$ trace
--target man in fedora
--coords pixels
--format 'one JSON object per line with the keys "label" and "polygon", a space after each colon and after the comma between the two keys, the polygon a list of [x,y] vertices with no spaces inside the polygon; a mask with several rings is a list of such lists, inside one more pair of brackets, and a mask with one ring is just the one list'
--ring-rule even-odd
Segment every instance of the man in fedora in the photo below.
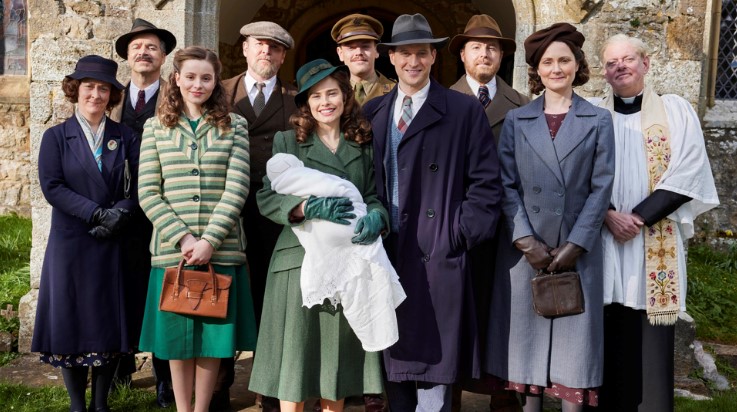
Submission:
{"label": "man in fedora", "polygon": [[[497,22],[490,16],[482,14],[472,16],[468,22],[463,33],[453,37],[449,44],[449,49],[452,54],[459,55],[464,65],[466,73],[450,89],[476,97],[483,106],[497,144],[499,139],[506,113],[529,102],[529,98],[516,91],[497,75],[504,55],[512,55],[517,47],[514,40],[502,36]],[[496,246],[496,235],[492,239],[479,245],[470,251],[473,270],[473,277],[479,336],[483,349],[487,328]],[[519,410],[519,404],[513,392],[504,390],[492,391],[488,376],[478,380],[466,380],[461,387],[469,391],[492,394],[490,405],[491,411]],[[460,384],[454,394],[454,403],[460,404]]]}
{"label": "man in fedora", "polygon": [[[161,77],[161,68],[167,56],[176,46],[176,38],[171,32],[158,28],[146,20],[138,18],[133,23],[131,30],[118,38],[115,43],[115,49],[118,55],[128,63],[131,71],[131,78],[123,91],[123,100],[111,111],[111,118],[128,126],[141,136],[145,122],[156,114],[162,88],[166,83]],[[148,246],[151,240],[152,226],[148,219],[142,213],[134,215],[132,224],[135,229],[127,247],[129,272],[135,279],[128,291],[127,299],[138,323],[134,329],[140,331],[146,296],[146,288],[140,286],[148,283],[151,257]],[[156,381],[157,403],[161,408],[167,408],[174,400],[168,361],[159,359],[154,354],[152,363]],[[129,381],[131,373],[135,372],[135,358],[131,354],[121,360],[118,370],[118,377]]]}
{"label": "man in fedora", "polygon": [[399,15],[393,26],[391,42],[378,44],[379,52],[387,52],[398,76],[398,86],[390,93],[366,103],[364,113],[372,124],[377,192],[390,214],[391,232],[384,242],[408,298],[397,308],[399,342],[383,352],[387,381],[386,390],[391,411],[449,411],[451,407],[451,385],[466,376],[480,377],[480,368],[475,306],[467,253],[470,249],[493,236],[500,212],[501,188],[497,156],[491,130],[482,107],[475,98],[446,89],[429,76],[438,48],[446,43],[447,38],[435,38],[424,15]]}
{"label": "man in fedora", "polygon": [[[247,242],[246,250],[257,324],[260,323],[268,267],[281,227],[260,214],[256,203],[256,194],[263,186],[262,180],[266,173],[266,163],[272,155],[273,136],[276,132],[292,129],[288,119],[296,110],[294,99],[296,88],[276,76],[285,59],[287,51],[293,47],[294,41],[290,34],[278,24],[266,21],[259,21],[244,25],[239,32],[245,37],[242,47],[247,66],[246,71],[232,78],[223,81],[224,90],[231,105],[231,111],[246,118],[248,122],[251,168],[251,187],[242,214]],[[234,379],[234,360],[225,358],[222,362],[210,411],[225,409],[229,399],[228,390]],[[265,412],[279,410],[279,402],[276,398],[262,397],[261,404]],[[215,408],[219,402],[224,408]]]}
{"label": "man in fedora", "polygon": [[396,83],[375,70],[375,62],[379,55],[376,45],[380,40],[383,33],[383,27],[379,21],[372,17],[361,14],[352,14],[339,20],[333,27],[330,34],[337,45],[337,53],[340,60],[349,68],[351,85],[353,86],[355,99],[361,105],[371,99],[389,93]]}

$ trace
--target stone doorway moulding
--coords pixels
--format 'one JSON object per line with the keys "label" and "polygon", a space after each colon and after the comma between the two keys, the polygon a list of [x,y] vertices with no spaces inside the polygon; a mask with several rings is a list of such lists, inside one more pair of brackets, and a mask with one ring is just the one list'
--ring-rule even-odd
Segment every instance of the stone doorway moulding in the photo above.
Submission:
{"label": "stone doorway moulding", "polygon": [[[458,27],[455,22],[445,16],[436,14],[428,2],[418,1],[395,2],[378,0],[370,1],[347,2],[340,0],[327,1],[315,1],[313,6],[293,18],[285,17],[284,21],[276,21],[291,33],[295,40],[295,48],[288,54],[285,62],[280,71],[282,78],[292,80],[299,66],[311,58],[324,57],[334,63],[338,62],[329,34],[332,24],[342,16],[356,12],[370,14],[382,21],[385,30],[384,41],[391,37],[391,25],[397,15],[422,13],[428,20],[436,36],[452,36],[463,30],[463,24]],[[470,2],[478,12],[488,14],[497,19],[505,36],[515,38],[518,44],[518,49],[514,57],[506,63],[514,84],[519,89],[526,89],[526,67],[521,45],[524,38],[533,31],[535,18],[533,0],[475,0]],[[225,0],[220,3],[219,25],[221,42],[236,43],[239,27],[250,21],[259,20],[262,7],[275,6],[274,1],[259,1],[243,3],[239,1]],[[433,75],[444,83],[452,84],[463,70],[459,60],[444,49],[433,67]],[[387,57],[382,56],[377,63],[379,70],[390,76],[394,74]]]}

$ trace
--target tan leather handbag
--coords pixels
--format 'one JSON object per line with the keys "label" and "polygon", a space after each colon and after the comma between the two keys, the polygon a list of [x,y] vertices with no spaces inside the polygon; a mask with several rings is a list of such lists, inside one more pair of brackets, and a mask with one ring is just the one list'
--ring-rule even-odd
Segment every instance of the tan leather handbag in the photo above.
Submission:
{"label": "tan leather handbag", "polygon": [[540,271],[531,281],[534,311],[539,315],[550,318],[566,316],[579,314],[584,312],[584,299],[579,274],[574,272],[547,273]]}
{"label": "tan leather handbag", "polygon": [[226,275],[216,274],[212,265],[208,264],[208,272],[184,269],[184,260],[182,260],[177,267],[167,267],[165,271],[160,298],[159,310],[187,315],[220,318],[226,318],[227,314],[229,294],[232,278]]}

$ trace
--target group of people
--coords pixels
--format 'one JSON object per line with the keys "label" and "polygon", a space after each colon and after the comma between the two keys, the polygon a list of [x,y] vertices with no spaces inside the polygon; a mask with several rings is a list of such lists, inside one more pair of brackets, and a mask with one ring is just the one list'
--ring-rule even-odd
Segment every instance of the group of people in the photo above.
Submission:
{"label": "group of people", "polygon": [[[39,155],[39,181],[52,210],[52,223],[43,267],[32,350],[61,370],[74,412],[108,411],[107,398],[114,377],[123,380],[135,370],[134,351],[152,351],[158,406],[198,412],[229,410],[235,351],[255,351],[249,389],[258,394],[264,411],[303,411],[307,398],[320,398],[316,410],[342,411],[347,397],[362,396],[366,411],[458,411],[462,389],[489,394],[491,411],[542,411],[543,393],[560,398],[565,412],[596,408],[608,411],[673,411],[673,336],[678,313],[685,310],[686,275],[683,242],[693,235],[693,219],[719,204],[698,118],[689,103],[675,95],[659,95],[644,82],[651,62],[643,41],[620,34],[608,39],[600,51],[604,75],[611,88],[604,99],[587,101],[573,90],[590,79],[583,34],[569,23],[558,23],[529,35],[524,44],[532,101],[497,76],[503,57],[515,53],[516,41],[503,36],[496,21],[487,15],[472,16],[462,34],[438,39],[422,14],[398,16],[386,43],[380,21],[357,13],[340,19],[331,30],[341,67],[317,58],[297,70],[295,87],[277,76],[294,39],[274,22],[252,22],[241,28],[247,71],[231,79],[220,80],[221,64],[213,52],[195,45],[175,51],[170,78],[161,79],[161,66],[177,45],[174,35],[139,18],[116,42],[116,51],[132,70],[128,85],[116,80],[117,63],[99,56],[84,56],[61,84],[67,99],[76,105],[74,116],[44,133]],[[158,310],[164,271],[182,261],[192,268],[212,263],[217,273],[233,277],[226,319],[179,315]],[[572,270],[579,272],[586,310],[578,315],[549,318],[534,313],[530,281],[539,274]],[[462,60],[466,73],[449,90],[430,77],[439,49],[445,45]],[[386,54],[397,73],[396,83],[374,69],[379,54]],[[325,246],[319,231],[343,232],[344,247]],[[346,259],[358,256],[371,261],[348,274]],[[92,371],[92,397],[88,407],[85,397],[89,367]],[[353,249],[349,257],[319,256]]]}

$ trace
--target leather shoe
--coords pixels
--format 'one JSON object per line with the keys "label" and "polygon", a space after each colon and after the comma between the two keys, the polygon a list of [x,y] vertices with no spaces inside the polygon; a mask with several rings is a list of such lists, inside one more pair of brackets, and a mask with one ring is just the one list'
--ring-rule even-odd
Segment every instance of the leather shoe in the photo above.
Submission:
{"label": "leather shoe", "polygon": [[363,398],[365,407],[365,412],[386,412],[384,397],[380,394],[364,394]]}
{"label": "leather shoe", "polygon": [[280,406],[279,399],[272,397],[261,395],[261,407],[263,412],[280,412]]}
{"label": "leather shoe", "polygon": [[157,405],[161,408],[166,408],[170,406],[174,401],[174,396],[172,388],[170,382],[164,381],[157,382],[156,391],[157,395],[156,400]]}
{"label": "leather shoe", "polygon": [[230,398],[229,389],[226,389],[214,392],[211,399],[208,411],[211,412],[231,412],[232,410],[230,402]]}

